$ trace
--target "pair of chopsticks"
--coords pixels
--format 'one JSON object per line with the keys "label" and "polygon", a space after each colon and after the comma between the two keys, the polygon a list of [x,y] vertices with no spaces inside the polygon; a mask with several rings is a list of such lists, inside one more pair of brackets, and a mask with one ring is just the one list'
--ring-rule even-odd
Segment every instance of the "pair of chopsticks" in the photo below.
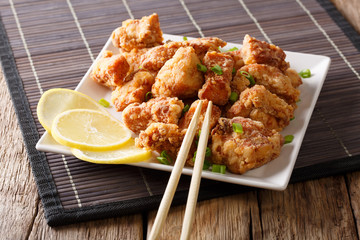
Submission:
{"label": "pair of chopsticks", "polygon": [[[153,240],[157,239],[161,231],[169,210],[173,197],[179,181],[180,176],[190,149],[193,140],[195,136],[201,109],[204,101],[199,101],[199,102],[184,138],[166,188],[148,239]],[[209,101],[204,121],[202,127],[195,160],[186,207],[180,239],[182,240],[189,239],[197,201],[202,171],[210,128],[210,121],[212,106],[212,102]]]}

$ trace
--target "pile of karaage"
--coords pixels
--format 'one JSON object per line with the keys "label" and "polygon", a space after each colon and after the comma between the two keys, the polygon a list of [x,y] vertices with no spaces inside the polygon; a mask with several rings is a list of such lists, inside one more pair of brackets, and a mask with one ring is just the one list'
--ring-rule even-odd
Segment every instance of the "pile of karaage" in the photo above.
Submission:
{"label": "pile of karaage", "polygon": [[[213,102],[209,148],[211,152],[211,163],[225,164],[230,172],[242,174],[251,169],[261,166],[279,156],[284,140],[279,132],[288,125],[293,117],[300,92],[297,88],[302,84],[302,80],[295,70],[291,69],[289,63],[285,61],[286,55],[281,48],[246,35],[241,49],[235,48],[225,52],[221,50],[227,43],[216,37],[199,38],[190,40],[164,42],[157,13],[138,20],[126,20],[112,34],[112,41],[118,52],[106,51],[96,63],[90,76],[93,80],[112,89],[112,102],[117,110],[122,112],[122,118],[125,125],[140,137],[136,138],[136,146],[160,152],[166,150],[168,155],[175,159],[199,100],[204,100],[199,129],[204,118],[206,108],[209,101]],[[196,149],[195,141],[186,162],[187,166],[193,166],[193,156]]]}

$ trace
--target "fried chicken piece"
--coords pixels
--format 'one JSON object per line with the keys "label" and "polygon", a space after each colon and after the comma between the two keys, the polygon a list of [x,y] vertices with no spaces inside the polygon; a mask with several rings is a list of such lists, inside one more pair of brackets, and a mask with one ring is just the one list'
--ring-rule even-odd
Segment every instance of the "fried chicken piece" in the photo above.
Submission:
{"label": "fried chicken piece", "polygon": [[216,37],[206,37],[202,38],[198,38],[182,42],[183,44],[183,46],[190,46],[194,48],[196,53],[201,60],[205,55],[206,53],[210,51],[214,51],[219,52],[219,47],[223,47],[226,46],[227,43],[224,41]]}
{"label": "fried chicken piece", "polygon": [[[204,58],[204,63],[207,68],[205,75],[205,83],[199,91],[197,96],[201,99],[206,99],[211,100],[214,104],[219,105],[225,105],[228,101],[229,97],[231,93],[230,82],[232,78],[232,74],[234,62],[231,56],[223,53],[212,51],[207,53]],[[220,72],[215,72],[212,68],[214,67],[220,69]]]}
{"label": "fried chicken piece", "polygon": [[280,131],[290,123],[290,119],[293,117],[294,109],[291,105],[287,104],[285,101],[269,91],[262,85],[255,85],[253,88],[249,88],[242,92],[238,101],[234,103],[227,113],[227,117],[231,118],[239,116],[244,117],[249,117],[254,120],[262,122],[266,128],[273,129]]}
{"label": "fried chicken piece", "polygon": [[117,110],[118,111],[122,111],[126,107],[132,103],[141,103],[145,101],[146,94],[150,91],[152,86],[155,81],[154,76],[146,70],[139,70],[126,77],[131,79],[130,81],[126,82],[123,86],[119,86],[112,92],[112,96],[111,100]]}
{"label": "fried chicken piece", "polygon": [[181,146],[186,131],[181,131],[176,124],[156,123],[151,123],[146,129],[140,133],[139,137],[135,139],[135,143],[137,147],[144,148],[160,152],[164,150],[175,160],[176,155],[178,151]]}
{"label": "fried chicken piece", "polygon": [[241,72],[242,72],[240,68],[236,73],[234,77],[233,78],[230,83],[231,91],[234,92],[235,92],[240,95],[242,91],[243,91],[249,87],[250,86],[250,82],[247,78],[243,76]]}
{"label": "fried chicken piece", "polygon": [[[189,109],[180,120],[179,123],[179,128],[182,129],[187,129],[189,126],[200,100],[195,100],[191,105]],[[212,108],[212,112],[210,122],[210,130],[215,126],[219,118],[220,118],[221,112],[220,108],[213,104]],[[202,108],[200,112],[200,115],[198,125],[196,131],[200,130],[205,117],[206,112],[209,101],[205,99],[203,102]]]}
{"label": "fried chicken piece", "polygon": [[126,75],[129,69],[129,65],[126,60],[125,57],[119,54],[115,55],[110,51],[105,51],[100,59],[95,63],[90,76],[94,81],[107,87],[113,88],[117,86],[121,86]]}
{"label": "fried chicken piece", "polygon": [[167,61],[172,58],[178,49],[179,49],[180,45],[172,44],[166,44],[152,48],[145,54],[141,57],[141,66],[146,69],[151,71],[155,71],[156,72],[160,70],[166,62]]}
{"label": "fried chicken piece", "polygon": [[[281,147],[283,144],[283,138],[277,131],[268,129],[260,122],[241,117],[236,117],[232,119],[220,118],[216,127],[212,130],[211,135],[212,142],[211,146],[212,154],[212,162],[216,164],[225,164],[230,172],[238,174],[242,174],[250,170],[261,166],[276,158],[280,155]],[[238,133],[233,131],[233,123],[241,124],[244,133]]]}
{"label": "fried chicken piece", "polygon": [[169,42],[163,45],[155,47],[151,49],[142,57],[141,61],[141,65],[145,68],[151,71],[156,71],[160,70],[163,65],[170,59],[173,57],[177,50],[181,47],[189,47],[189,46],[193,47],[197,56],[201,59],[203,58],[207,51],[211,50],[212,51],[219,51],[218,48],[226,45],[226,43],[220,39],[215,37],[208,37],[206,38],[198,38],[187,41],[179,42]]}
{"label": "fried chicken piece", "polygon": [[180,47],[176,52],[174,56],[169,60],[168,60],[158,73],[153,86],[152,87],[152,92],[155,97],[161,96],[187,98],[194,97],[203,84],[203,77],[201,73],[197,69],[197,64],[200,64],[200,61],[195,53],[194,49],[191,47]]}
{"label": "fried chicken piece", "polygon": [[177,98],[161,97],[157,98],[153,98],[148,101],[141,104],[137,103],[134,103],[127,106],[122,113],[122,118],[125,125],[132,131],[137,134],[142,130],[145,130],[151,123],[155,123],[159,122],[164,123],[178,124],[179,119],[181,116],[184,105],[182,101]]}
{"label": "fried chicken piece", "polygon": [[[249,64],[251,65],[246,65],[239,70],[245,71],[252,75],[256,83],[257,84],[265,86],[269,91],[277,95],[285,100],[289,104],[294,104],[298,100],[300,95],[300,91],[294,88],[289,77],[283,74],[278,68],[267,65],[261,64]],[[244,76],[241,77],[245,78]]]}
{"label": "fried chicken piece", "polygon": [[268,42],[258,40],[253,37],[246,35],[243,40],[242,55],[245,64],[252,64],[256,63],[261,64],[265,64],[279,68],[281,71],[285,72],[286,69],[289,68],[289,63],[285,62],[286,55],[284,51],[279,47],[272,44],[266,43]]}
{"label": "fried chicken piece", "polygon": [[244,61],[241,55],[241,49],[238,50],[226,52],[224,53],[232,57],[234,61],[234,68],[235,70],[233,71],[237,72],[239,68],[240,69],[243,65],[244,67]]}
{"label": "fried chicken piece", "polygon": [[127,61],[129,65],[129,69],[128,74],[129,74],[142,68],[141,63],[141,57],[147,53],[151,48],[141,48],[143,49],[134,48],[129,52],[122,50],[124,49],[118,49],[120,50],[120,54],[124,56]]}
{"label": "fried chicken piece", "polygon": [[296,70],[291,68],[289,68],[285,71],[285,75],[289,77],[292,85],[295,88],[297,88],[303,83],[301,78]]}
{"label": "fried chicken piece", "polygon": [[120,48],[124,49],[126,51],[130,51],[135,48],[147,48],[156,46],[161,45],[163,40],[162,31],[160,28],[160,25],[158,15],[155,13],[149,16],[145,16],[139,20],[137,19],[129,19],[122,22],[122,26],[114,30],[112,34],[112,41],[114,46]]}

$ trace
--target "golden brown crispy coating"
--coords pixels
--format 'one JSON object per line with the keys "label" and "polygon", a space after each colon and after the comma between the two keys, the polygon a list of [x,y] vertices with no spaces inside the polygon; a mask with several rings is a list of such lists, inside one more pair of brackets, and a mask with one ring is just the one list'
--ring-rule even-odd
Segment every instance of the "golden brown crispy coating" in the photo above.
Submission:
{"label": "golden brown crispy coating", "polygon": [[206,37],[204,38],[198,38],[182,42],[183,46],[190,46],[194,48],[196,53],[200,59],[202,59],[208,51],[219,51],[219,47],[223,47],[226,46],[227,43],[224,41],[216,37]]}
{"label": "golden brown crispy coating", "polygon": [[166,44],[152,48],[145,54],[141,57],[141,66],[146,69],[151,71],[155,71],[156,72],[161,69],[164,64],[170,59],[171,59],[179,48],[180,47],[179,45],[171,44]]}
{"label": "golden brown crispy coating", "polygon": [[140,49],[134,48],[136,49],[133,49],[129,52],[119,49],[121,54],[124,56],[127,61],[129,65],[129,69],[128,74],[130,74],[135,71],[142,68],[141,63],[141,58],[148,50],[153,48],[144,48]]}
{"label": "golden brown crispy coating", "polygon": [[[191,105],[189,109],[179,121],[179,125],[180,129],[187,129],[189,126],[194,114],[198,104],[200,100],[195,100]],[[210,123],[210,130],[215,126],[221,114],[221,110],[217,106],[213,105],[212,107],[212,111]],[[198,125],[196,131],[200,130],[205,117],[205,115],[209,101],[205,99],[203,102],[202,108],[200,114]]]}
{"label": "golden brown crispy coating", "polygon": [[282,49],[272,44],[266,43],[268,42],[258,40],[248,35],[246,35],[243,40],[242,55],[245,64],[252,64],[256,63],[261,64],[265,64],[279,68],[283,72],[289,67],[289,63],[285,62],[286,55]]}
{"label": "golden brown crispy coating", "polygon": [[171,59],[167,61],[163,67],[159,71],[154,84],[152,87],[152,92],[155,97],[161,96],[174,97],[184,98],[188,98],[196,96],[198,89],[200,89],[203,83],[203,77],[201,73],[197,70],[197,66],[200,62],[192,47],[181,47],[176,51],[175,55]]}
{"label": "golden brown crispy coating", "polygon": [[149,16],[145,16],[139,20],[134,18],[134,20],[130,19],[123,21],[122,26],[114,30],[112,34],[112,41],[114,46],[120,48],[124,49],[126,51],[130,51],[135,48],[145,48],[157,46],[162,44],[163,39],[158,16],[156,13]]}
{"label": "golden brown crispy coating", "polygon": [[287,104],[285,101],[269,91],[263,86],[259,85],[255,85],[253,88],[249,88],[242,92],[238,101],[234,103],[227,113],[227,118],[232,118],[238,116],[245,117],[249,117],[254,120],[262,122],[266,128],[273,129],[280,131],[290,123],[290,119],[293,117],[294,109],[291,105]]}
{"label": "golden brown crispy coating", "polygon": [[234,77],[233,78],[230,83],[232,93],[233,92],[235,92],[240,95],[242,91],[243,91],[249,87],[250,83],[250,81],[245,77],[241,74],[241,69],[239,69],[236,73]]}
{"label": "golden brown crispy coating", "polygon": [[237,72],[239,68],[240,69],[243,65],[244,67],[244,61],[241,55],[241,49],[233,51],[225,52],[225,54],[229,55],[233,58],[234,62],[234,66],[235,72]]}
{"label": "golden brown crispy coating", "polygon": [[157,151],[160,153],[164,150],[174,158],[173,160],[175,160],[176,155],[182,143],[186,131],[181,131],[176,124],[158,123],[151,123],[146,129],[140,133],[139,137],[135,139],[135,143],[137,147],[139,147]]}
{"label": "golden brown crispy coating", "polygon": [[90,76],[92,79],[98,83],[108,87],[113,88],[117,86],[121,86],[126,75],[129,69],[129,65],[126,60],[125,57],[119,54],[115,55],[110,51],[105,51],[100,59],[95,63]]}
{"label": "golden brown crispy coating", "polygon": [[179,119],[181,116],[184,105],[182,101],[177,98],[160,97],[158,98],[153,98],[148,101],[141,104],[137,103],[134,103],[127,106],[122,113],[122,118],[125,125],[133,132],[138,134],[141,130],[145,130],[151,123],[158,122],[176,124],[178,124]]}
{"label": "golden brown crispy coating", "polygon": [[289,68],[285,71],[285,75],[289,77],[292,85],[295,88],[297,88],[302,84],[302,80],[298,73],[295,69]]}
{"label": "golden brown crispy coating", "polygon": [[[211,100],[214,104],[219,105],[225,105],[228,101],[228,99],[231,93],[230,82],[232,78],[232,74],[234,62],[231,56],[223,53],[212,51],[207,53],[204,58],[204,63],[207,68],[205,75],[205,83],[199,91],[197,96],[201,99],[206,99]],[[222,74],[216,73],[210,69],[217,66],[221,68]]]}
{"label": "golden brown crispy coating", "polygon": [[290,78],[282,73],[278,68],[267,65],[261,64],[249,64],[251,65],[246,65],[239,70],[245,71],[252,75],[257,85],[263,85],[271,92],[277,95],[285,100],[289,104],[294,104],[299,99],[300,91],[296,89],[292,86]]}
{"label": "golden brown crispy coating", "polygon": [[222,47],[226,45],[226,43],[220,39],[215,37],[208,37],[206,38],[198,38],[187,41],[179,42],[169,42],[163,45],[155,47],[151,49],[142,57],[141,61],[141,65],[145,68],[151,71],[158,71],[164,65],[166,61],[172,58],[176,52],[180,47],[189,47],[189,46],[193,47],[197,56],[201,59],[203,58],[207,51],[219,51],[217,47]]}
{"label": "golden brown crispy coating", "polygon": [[117,87],[112,93],[112,99],[111,97],[112,102],[117,110],[118,111],[123,111],[126,107],[132,103],[141,103],[145,101],[145,95],[150,91],[153,84],[155,80],[153,75],[147,71],[143,70],[139,70],[126,77],[132,79],[127,82],[122,86]]}
{"label": "golden brown crispy coating", "polygon": [[[277,131],[268,129],[260,122],[246,118],[236,117],[232,119],[220,118],[217,126],[212,130],[211,135],[212,142],[211,146],[212,154],[212,162],[216,164],[225,164],[228,170],[233,173],[242,174],[251,169],[259,167],[276,158],[279,156],[283,142],[283,138]],[[233,123],[241,124],[243,129],[243,133],[237,133],[233,131]]]}

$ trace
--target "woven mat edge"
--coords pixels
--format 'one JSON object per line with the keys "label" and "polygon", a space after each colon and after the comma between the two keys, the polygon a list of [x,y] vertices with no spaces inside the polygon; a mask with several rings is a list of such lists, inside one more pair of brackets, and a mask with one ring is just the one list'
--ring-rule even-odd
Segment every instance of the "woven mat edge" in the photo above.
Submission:
{"label": "woven mat edge", "polygon": [[[56,189],[45,154],[36,150],[35,146],[39,138],[34,119],[33,119],[20,76],[18,72],[10,44],[7,37],[6,31],[0,15],[0,55],[2,68],[19,123],[35,180],[44,209],[46,219],[49,226],[57,226],[85,221],[114,217],[146,211],[157,208],[161,200],[161,196],[154,196],[141,199],[145,204],[140,204],[132,200],[115,202],[71,209],[63,209],[58,195]],[[353,171],[360,170],[360,156],[356,156],[343,159],[338,159],[328,162],[296,169],[294,171],[291,178],[290,183],[298,182],[313,179],[341,174]],[[327,0],[317,0],[322,7],[326,10],[329,15],[351,41],[356,48],[360,51],[360,36],[338,11],[332,3]],[[219,183],[226,186],[224,190],[216,193],[211,189],[200,189],[199,201],[222,196],[253,190],[254,188],[230,184]],[[187,195],[187,191],[180,191],[174,196],[173,206],[183,204]]]}

